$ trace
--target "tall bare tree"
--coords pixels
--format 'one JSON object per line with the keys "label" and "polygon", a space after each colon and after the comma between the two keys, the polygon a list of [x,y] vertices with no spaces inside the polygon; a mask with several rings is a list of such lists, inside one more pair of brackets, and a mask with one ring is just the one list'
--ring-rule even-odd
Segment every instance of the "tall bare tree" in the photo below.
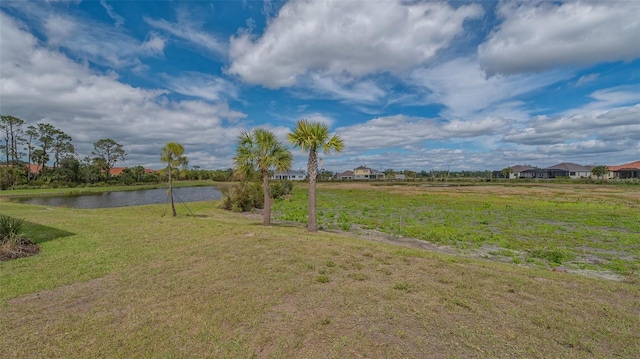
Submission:
{"label": "tall bare tree", "polygon": [[11,164],[15,165],[19,164],[21,155],[18,145],[21,143],[22,139],[23,131],[22,127],[25,123],[25,121],[19,118],[12,116],[8,116],[2,115],[0,118],[0,132],[2,132],[5,144],[0,146],[5,153],[6,164]]}
{"label": "tall bare tree", "polygon": [[91,154],[95,158],[99,158],[101,163],[103,163],[105,167],[106,177],[107,182],[110,177],[110,171],[114,167],[116,163],[121,162],[125,160],[127,155],[122,145],[112,139],[108,138],[106,139],[101,139],[94,143],[94,150]]}

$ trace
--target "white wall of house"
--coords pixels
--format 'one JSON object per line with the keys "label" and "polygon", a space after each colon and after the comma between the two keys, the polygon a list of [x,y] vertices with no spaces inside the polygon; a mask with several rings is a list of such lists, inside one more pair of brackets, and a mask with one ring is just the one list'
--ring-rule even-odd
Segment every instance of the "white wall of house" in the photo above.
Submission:
{"label": "white wall of house", "polygon": [[274,174],[271,178],[271,179],[276,180],[285,180],[298,181],[302,181],[306,179],[306,174],[298,172],[283,172],[281,173],[279,172]]}

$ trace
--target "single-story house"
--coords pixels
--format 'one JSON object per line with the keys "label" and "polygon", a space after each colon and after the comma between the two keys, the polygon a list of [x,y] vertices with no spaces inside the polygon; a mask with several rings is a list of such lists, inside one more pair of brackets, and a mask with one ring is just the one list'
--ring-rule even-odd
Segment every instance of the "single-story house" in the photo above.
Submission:
{"label": "single-story house", "polygon": [[346,171],[337,175],[337,179],[340,180],[353,180],[354,172],[349,170],[347,171]]}
{"label": "single-story house", "polygon": [[530,166],[515,165],[507,168],[511,169],[511,173],[507,176],[504,175],[503,170],[492,171],[492,177],[497,178],[507,178],[511,179],[524,178],[534,178],[533,175],[534,175],[532,170],[538,169],[538,168]]}
{"label": "single-story house", "polygon": [[530,166],[517,165],[510,167],[512,171],[509,175],[509,178],[522,178],[522,173],[529,170],[533,170],[537,168]]}
{"label": "single-story house", "polygon": [[284,180],[301,181],[305,180],[307,176],[304,172],[300,171],[286,171],[284,172],[280,171],[276,171],[271,178],[271,179],[276,180]]}
{"label": "single-story house", "polygon": [[572,163],[562,163],[541,169],[531,169],[520,172],[520,178],[530,178],[551,179],[559,177],[566,177],[574,179],[591,177],[591,172],[592,166],[584,166]]}
{"label": "single-story house", "polygon": [[608,166],[607,168],[610,174],[610,178],[622,179],[631,178],[640,178],[640,161],[633,162],[617,166]]}

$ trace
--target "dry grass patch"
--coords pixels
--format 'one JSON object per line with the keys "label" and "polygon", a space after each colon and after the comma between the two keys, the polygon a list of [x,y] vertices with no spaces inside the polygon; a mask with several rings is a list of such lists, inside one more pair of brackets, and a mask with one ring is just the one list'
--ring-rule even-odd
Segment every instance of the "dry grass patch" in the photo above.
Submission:
{"label": "dry grass patch", "polygon": [[[11,205],[11,211],[48,227],[58,228],[74,235],[43,243],[41,255],[0,264],[0,347],[7,358],[73,357],[77,358],[116,357],[340,358],[351,357],[391,357],[414,358],[435,357],[584,358],[640,356],[640,300],[638,285],[586,278],[567,273],[558,273],[405,248],[329,233],[307,234],[303,229],[277,226],[266,228],[249,219],[215,209],[216,203],[199,203],[190,207],[199,217],[160,218],[164,207],[148,206],[130,209],[81,211],[66,209],[38,212],[38,207]],[[323,274],[329,282],[316,280]]]}

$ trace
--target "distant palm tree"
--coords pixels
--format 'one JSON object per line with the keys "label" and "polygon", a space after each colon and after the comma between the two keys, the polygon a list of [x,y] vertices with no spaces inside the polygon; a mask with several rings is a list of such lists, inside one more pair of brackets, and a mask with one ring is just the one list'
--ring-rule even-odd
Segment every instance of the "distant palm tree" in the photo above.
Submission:
{"label": "distant palm tree", "polygon": [[264,194],[263,223],[266,227],[270,225],[271,211],[271,199],[269,187],[269,168],[275,168],[280,171],[284,171],[289,170],[293,161],[293,156],[286,146],[277,140],[276,136],[272,132],[259,128],[251,132],[247,132],[243,133],[239,136],[234,161],[237,173],[245,177],[255,171],[259,172],[262,178]]}
{"label": "distant palm tree", "polygon": [[167,168],[169,183],[169,193],[172,211],[173,216],[176,217],[177,215],[175,208],[174,201],[172,186],[172,169],[184,164],[188,161],[184,155],[184,148],[181,144],[174,142],[169,142],[162,148],[161,157],[161,161],[167,164]]}
{"label": "distant palm tree", "polygon": [[509,176],[513,173],[513,169],[509,167],[508,167],[501,169],[501,173],[504,178],[509,178],[512,176]]}
{"label": "distant palm tree", "polygon": [[307,167],[307,172],[309,180],[308,199],[308,232],[317,232],[316,199],[316,179],[318,171],[318,150],[322,150],[325,155],[332,151],[341,152],[344,148],[344,144],[341,138],[336,135],[329,137],[329,129],[327,125],[319,122],[310,122],[306,120],[299,120],[292,133],[288,133],[288,138],[293,146],[304,151],[308,151],[309,155]]}
{"label": "distant palm tree", "polygon": [[607,166],[601,165],[592,167],[591,172],[594,176],[595,175],[600,179],[602,178],[607,174],[608,170]]}

